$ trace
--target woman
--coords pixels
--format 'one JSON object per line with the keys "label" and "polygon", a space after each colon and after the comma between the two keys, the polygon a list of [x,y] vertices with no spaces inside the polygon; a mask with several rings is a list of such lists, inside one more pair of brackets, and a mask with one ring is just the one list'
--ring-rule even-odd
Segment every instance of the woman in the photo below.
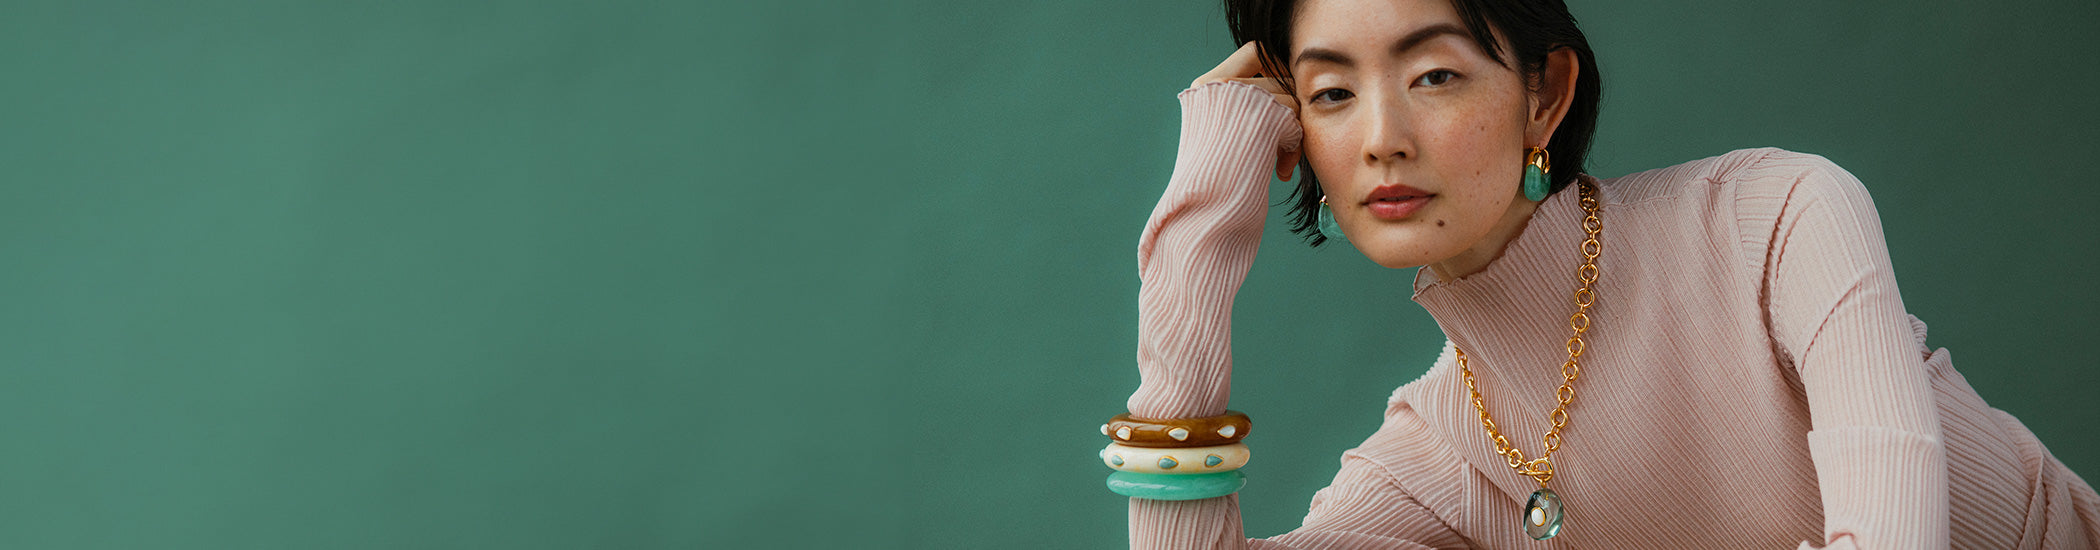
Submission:
{"label": "woman", "polygon": [[[2100,498],[2014,418],[1985,404],[1952,367],[1947,350],[1925,346],[1925,325],[1904,311],[1873,204],[1859,181],[1821,157],[1773,149],[1745,150],[1605,181],[1580,173],[1597,114],[1599,76],[1588,44],[1559,0],[1227,0],[1228,21],[1241,48],[1179,95],[1185,113],[1176,169],[1140,240],[1141,382],[1125,414],[1104,426],[1112,488],[1130,496],[1131,543],[1137,548],[2089,548],[2100,541]],[[1230,303],[1255,255],[1270,171],[1287,180],[1302,168],[1293,227],[1315,243],[1340,238],[1386,268],[1415,267],[1414,298],[1435,317],[1450,342],[1431,371],[1394,392],[1380,429],[1344,458],[1334,483],[1317,494],[1302,528],[1264,541],[1243,539],[1236,497],[1246,424],[1227,415]]]}

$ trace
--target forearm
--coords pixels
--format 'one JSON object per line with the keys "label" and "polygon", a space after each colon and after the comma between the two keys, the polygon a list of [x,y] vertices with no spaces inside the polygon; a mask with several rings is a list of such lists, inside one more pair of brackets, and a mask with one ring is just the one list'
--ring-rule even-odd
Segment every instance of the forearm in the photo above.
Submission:
{"label": "forearm", "polygon": [[[1136,417],[1162,419],[1223,415],[1230,390],[1230,323],[1232,298],[1243,281],[1259,244],[1270,174],[1280,143],[1295,147],[1300,134],[1293,114],[1253,85],[1221,82],[1194,87],[1178,94],[1184,113],[1174,173],[1140,236],[1139,259],[1141,283],[1138,362],[1142,383],[1128,401],[1128,410]],[[1236,495],[1191,501],[1129,500],[1131,548],[1239,550],[1244,544]]]}
{"label": "forearm", "polygon": [[1238,494],[1218,498],[1184,501],[1169,501],[1132,498],[1129,505],[1129,524],[1130,546],[1131,550],[1243,550],[1245,542],[1238,502]]}
{"label": "forearm", "polygon": [[1140,336],[1137,356],[1142,382],[1128,402],[1129,412],[1142,418],[1178,418],[1212,416],[1224,413],[1231,381],[1230,327],[1232,299],[1244,279],[1258,248],[1266,207],[1268,183],[1279,145],[1295,147],[1301,133],[1290,110],[1274,103],[1267,93],[1250,85],[1220,81],[1185,90],[1178,96],[1183,107],[1181,139],[1174,172],[1140,239]]}
{"label": "forearm", "polygon": [[1775,229],[1767,275],[1770,320],[1775,338],[1790,358],[1801,381],[1813,424],[1807,438],[1821,490],[1825,528],[1820,544],[1833,548],[1943,548],[1949,546],[1949,501],[1945,450],[1925,359],[1903,304],[1874,205],[1859,180],[1821,157],[1790,154],[1767,157],[1756,169],[1793,178]]}

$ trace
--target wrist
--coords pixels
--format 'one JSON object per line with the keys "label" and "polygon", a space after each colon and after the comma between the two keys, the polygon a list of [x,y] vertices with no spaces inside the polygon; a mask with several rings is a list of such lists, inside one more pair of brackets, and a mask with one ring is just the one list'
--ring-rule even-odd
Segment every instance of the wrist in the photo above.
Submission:
{"label": "wrist", "polygon": [[1230,147],[1254,144],[1263,145],[1272,153],[1277,149],[1296,150],[1302,140],[1302,132],[1294,111],[1276,102],[1269,92],[1251,84],[1226,80],[1201,83],[1176,94],[1182,108],[1182,132],[1184,149],[1193,141]]}

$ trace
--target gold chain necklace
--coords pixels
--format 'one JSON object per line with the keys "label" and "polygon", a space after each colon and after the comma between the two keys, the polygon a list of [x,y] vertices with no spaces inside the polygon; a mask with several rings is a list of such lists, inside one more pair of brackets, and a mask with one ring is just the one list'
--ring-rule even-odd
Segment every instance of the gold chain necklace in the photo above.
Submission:
{"label": "gold chain necklace", "polygon": [[1591,324],[1586,310],[1596,302],[1591,286],[1598,278],[1597,258],[1601,252],[1599,237],[1602,228],[1596,187],[1588,181],[1578,179],[1580,205],[1587,214],[1582,223],[1588,238],[1581,243],[1582,262],[1576,271],[1581,285],[1575,292],[1574,300],[1578,310],[1568,320],[1573,334],[1566,342],[1568,359],[1560,369],[1565,380],[1555,393],[1559,404],[1551,414],[1552,427],[1542,438],[1545,450],[1537,459],[1526,460],[1525,454],[1502,435],[1486,410],[1463,351],[1454,348],[1456,361],[1481,422],[1496,447],[1496,453],[1504,457],[1507,464],[1519,474],[1534,478],[1542,487],[1532,494],[1526,508],[1523,524],[1526,534],[1539,541],[1550,538],[1559,532],[1564,516],[1563,501],[1545,485],[1555,475],[1551,456],[1562,444],[1560,433],[1569,419],[1566,410],[1574,398],[1573,383],[1581,372],[1579,358],[1587,348],[1583,336]]}

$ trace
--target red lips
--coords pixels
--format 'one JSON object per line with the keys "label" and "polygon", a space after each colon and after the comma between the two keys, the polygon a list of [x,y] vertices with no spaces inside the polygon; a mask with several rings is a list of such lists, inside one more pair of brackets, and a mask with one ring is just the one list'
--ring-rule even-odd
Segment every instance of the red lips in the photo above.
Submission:
{"label": "red lips", "polygon": [[1388,221],[1397,221],[1407,219],[1426,205],[1434,195],[1418,189],[1399,184],[1377,187],[1371,192],[1363,204],[1373,217]]}
{"label": "red lips", "polygon": [[1394,184],[1375,188],[1364,201],[1365,204],[1390,199],[1402,200],[1412,197],[1421,197],[1432,196],[1428,192],[1400,184]]}

